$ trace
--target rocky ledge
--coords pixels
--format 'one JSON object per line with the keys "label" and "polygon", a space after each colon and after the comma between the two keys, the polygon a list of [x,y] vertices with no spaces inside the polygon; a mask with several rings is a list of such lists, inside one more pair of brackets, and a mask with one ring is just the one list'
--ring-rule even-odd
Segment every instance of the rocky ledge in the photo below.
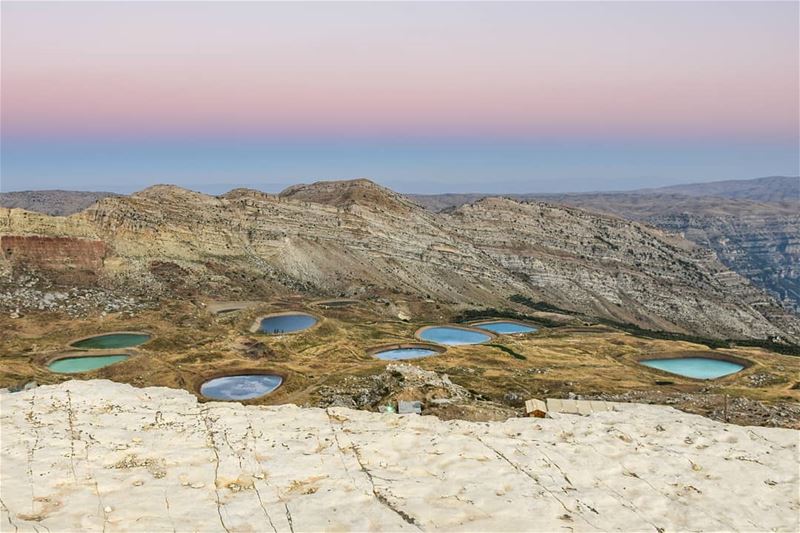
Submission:
{"label": "rocky ledge", "polygon": [[596,413],[590,416],[558,415],[552,419],[511,419],[502,423],[444,422],[429,416],[381,414],[338,408],[310,409],[293,406],[264,407],[199,402],[188,392],[163,388],[136,388],[103,380],[70,382],[2,395],[1,520],[3,531],[251,531],[408,530],[531,531],[798,530],[798,431],[724,424],[664,407],[632,405],[621,412]]}

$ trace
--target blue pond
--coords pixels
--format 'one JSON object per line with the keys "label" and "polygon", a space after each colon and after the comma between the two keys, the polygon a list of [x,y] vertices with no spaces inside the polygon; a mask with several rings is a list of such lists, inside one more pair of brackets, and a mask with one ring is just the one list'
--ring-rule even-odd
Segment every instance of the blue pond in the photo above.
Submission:
{"label": "blue pond", "polygon": [[537,328],[509,321],[499,321],[495,322],[482,322],[473,324],[473,326],[488,330],[498,334],[511,334],[536,332]]}
{"label": "blue pond", "polygon": [[202,395],[208,398],[216,400],[229,400],[238,401],[252,399],[260,397],[272,392],[280,386],[282,382],[282,377],[275,375],[238,375],[223,377],[212,379],[202,384],[200,391]]}
{"label": "blue pond", "polygon": [[478,344],[490,340],[491,336],[487,334],[466,329],[454,327],[441,326],[439,327],[433,327],[426,329],[419,333],[419,338],[423,340],[440,344],[449,345]]}
{"label": "blue pond", "polygon": [[414,359],[437,355],[438,351],[425,348],[397,348],[376,353],[375,357],[384,360],[399,360]]}
{"label": "blue pond", "polygon": [[641,364],[675,374],[696,379],[712,379],[717,378],[735,373],[743,369],[743,365],[727,361],[707,358],[693,357],[688,358],[657,359],[641,361]]}
{"label": "blue pond", "polygon": [[259,331],[270,334],[275,334],[290,333],[307,329],[311,327],[317,323],[317,319],[310,315],[302,313],[291,314],[268,317],[261,320]]}

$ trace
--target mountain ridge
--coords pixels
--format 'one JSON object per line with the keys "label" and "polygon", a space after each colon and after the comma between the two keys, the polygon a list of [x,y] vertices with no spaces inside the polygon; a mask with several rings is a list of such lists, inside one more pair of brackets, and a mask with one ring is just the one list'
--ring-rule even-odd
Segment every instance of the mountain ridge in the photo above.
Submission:
{"label": "mountain ridge", "polygon": [[[598,213],[605,213],[640,222],[680,235],[714,252],[725,265],[768,292],[790,310],[800,312],[800,181],[799,177],[770,177],[751,180],[739,180],[623,192],[578,193],[538,195],[506,195],[524,201],[544,201],[560,205],[567,205]],[[488,195],[413,195],[413,200],[433,211],[447,211]],[[721,196],[704,195],[703,191]]]}
{"label": "mountain ridge", "polygon": [[[4,235],[42,235],[103,241],[107,250],[102,269],[94,273],[94,281],[113,289],[149,295],[168,295],[176,290],[231,296],[245,294],[270,295],[296,293],[325,296],[430,298],[449,305],[507,306],[511,295],[518,294],[584,314],[637,324],[642,327],[730,338],[800,338],[797,318],[783,314],[772,299],[717,262],[713,254],[685,240],[638,223],[550,204],[491,199],[447,213],[434,214],[373,183],[361,181],[318,184],[278,197],[254,196],[216,197],[165,186],[128,197],[109,197],[70,217],[54,217],[17,210],[0,210],[0,232]],[[36,266],[24,262],[26,250],[4,250],[3,261],[9,273]],[[365,207],[357,200],[379,195],[386,205]]]}

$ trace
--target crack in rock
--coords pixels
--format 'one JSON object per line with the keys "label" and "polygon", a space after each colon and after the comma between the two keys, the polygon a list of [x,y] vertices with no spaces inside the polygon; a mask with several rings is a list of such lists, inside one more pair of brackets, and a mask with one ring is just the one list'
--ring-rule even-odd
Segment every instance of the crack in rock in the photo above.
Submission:
{"label": "crack in rock", "polygon": [[[380,503],[393,512],[408,524],[413,526],[420,531],[425,531],[416,519],[395,505],[385,496],[379,492],[374,482],[374,478],[371,472],[366,467],[362,459],[359,448],[353,443],[350,444],[353,451],[353,456],[359,464],[360,469],[366,476],[370,484],[373,495]],[[329,420],[332,424],[330,413],[328,413]],[[339,442],[337,436],[337,444]],[[342,450],[340,445],[340,451]]]}
{"label": "crack in rock", "polygon": [[203,409],[202,413],[207,433],[207,439],[210,440],[212,449],[215,457],[214,489],[218,516],[221,525],[226,532],[231,533],[224,521],[222,514],[220,498],[218,486],[219,476],[218,478],[220,461],[219,454],[210,421],[208,415],[208,409]]}
{"label": "crack in rock", "polygon": [[[497,456],[516,470],[532,480],[558,502],[567,514],[576,512],[570,510],[562,500],[554,493],[540,482],[538,478],[512,461],[504,454],[486,442],[479,436],[474,437],[487,448],[494,452]],[[584,517],[582,513],[577,513],[579,517],[591,527],[597,530],[601,530]]]}

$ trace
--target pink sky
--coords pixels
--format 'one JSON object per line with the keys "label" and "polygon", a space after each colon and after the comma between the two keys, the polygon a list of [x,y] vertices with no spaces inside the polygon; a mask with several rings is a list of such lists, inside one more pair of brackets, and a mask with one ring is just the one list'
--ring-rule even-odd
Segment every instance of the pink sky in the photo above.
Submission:
{"label": "pink sky", "polygon": [[777,139],[784,142],[798,136],[798,3],[479,3],[297,4],[275,3],[2,3],[2,123],[4,137],[110,136],[123,138],[157,136],[391,137],[562,138]]}

